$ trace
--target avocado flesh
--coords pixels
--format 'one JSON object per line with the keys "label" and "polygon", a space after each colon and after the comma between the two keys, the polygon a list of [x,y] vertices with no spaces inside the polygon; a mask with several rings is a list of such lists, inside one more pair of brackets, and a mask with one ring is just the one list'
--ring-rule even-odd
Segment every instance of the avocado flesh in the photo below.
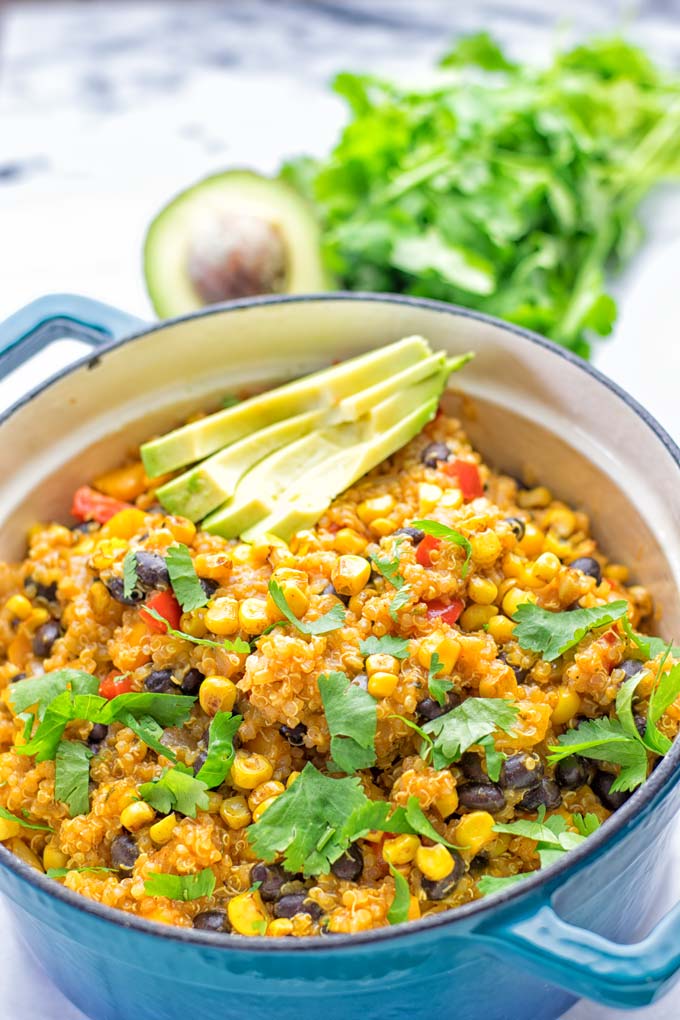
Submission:
{"label": "avocado flesh", "polygon": [[202,529],[228,538],[270,532],[276,535],[275,525],[280,496],[282,505],[299,502],[319,508],[317,518],[333,498],[373,467],[411,439],[434,414],[448,375],[448,369],[445,363],[439,371],[402,392],[393,394],[354,424],[344,424],[312,433],[278,453],[264,459],[242,480],[230,501],[203,521]]}
{"label": "avocado flesh", "polygon": [[141,455],[147,475],[153,478],[201,460],[248,435],[282,420],[310,411],[335,407],[339,401],[372,385],[384,376],[395,374],[431,356],[431,348],[422,337],[410,337],[283,385],[175,430],[142,446]]}
{"label": "avocado flesh", "polygon": [[259,218],[274,229],[283,242],[286,268],[283,284],[278,291],[285,293],[312,293],[329,289],[330,282],[322,263],[319,225],[313,208],[300,194],[281,180],[268,178],[248,170],[234,170],[206,178],[178,195],[155,217],[148,230],[144,246],[144,269],[148,293],[157,315],[162,318],[181,315],[203,307],[206,303],[191,278],[188,259],[192,243],[202,224],[214,222],[230,215]]}

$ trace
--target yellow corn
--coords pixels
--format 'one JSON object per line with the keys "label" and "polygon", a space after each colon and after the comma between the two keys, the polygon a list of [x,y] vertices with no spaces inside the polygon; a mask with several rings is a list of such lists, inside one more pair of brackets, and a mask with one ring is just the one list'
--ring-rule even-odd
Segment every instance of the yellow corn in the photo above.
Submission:
{"label": "yellow corn", "polygon": [[378,518],[370,523],[371,530],[380,537],[384,537],[391,534],[395,530],[396,526],[395,522],[388,518]]}
{"label": "yellow corn", "polygon": [[419,513],[429,513],[439,502],[443,494],[441,487],[435,484],[427,483],[420,483],[418,487]]}
{"label": "yellow corn", "polygon": [[430,847],[420,846],[416,855],[416,864],[423,875],[433,881],[438,881],[450,874],[454,866],[454,860],[446,847],[441,844],[436,844]]}
{"label": "yellow corn", "polygon": [[471,857],[475,856],[483,846],[495,838],[493,828],[495,821],[492,815],[484,811],[473,811],[463,817],[457,825],[454,836],[456,844],[467,851]]}
{"label": "yellow corn", "polygon": [[253,812],[257,806],[266,800],[277,796],[285,791],[285,786],[280,782],[276,780],[270,780],[257,786],[248,797],[248,807]]}
{"label": "yellow corn", "polygon": [[186,518],[180,517],[168,516],[165,521],[166,527],[170,530],[176,542],[188,545],[192,543],[196,533],[196,527],[193,522]]}
{"label": "yellow corn", "polygon": [[270,621],[267,609],[267,601],[263,598],[257,597],[245,598],[240,604],[238,613],[239,619],[239,626],[248,634],[260,634],[268,626]]}
{"label": "yellow corn", "polygon": [[536,557],[543,551],[545,538],[544,534],[537,526],[528,521],[525,526],[525,534],[519,544],[519,548],[524,555],[530,558]]}
{"label": "yellow corn", "polygon": [[375,672],[368,680],[367,690],[375,698],[383,698],[391,696],[395,689],[399,679],[396,674],[388,672]]}
{"label": "yellow corn", "polygon": [[565,560],[574,555],[572,547],[568,541],[559,539],[555,534],[549,531],[544,540],[543,547],[545,551],[553,553],[561,560]]}
{"label": "yellow corn", "polygon": [[411,895],[409,901],[409,905],[407,917],[408,920],[416,920],[420,918],[421,914],[420,904],[416,896]]}
{"label": "yellow corn", "polygon": [[383,859],[388,863],[395,865],[404,865],[414,860],[421,845],[420,841],[416,835],[408,834],[403,834],[390,839],[386,839],[383,844],[382,853]]}
{"label": "yellow corn", "polygon": [[177,820],[175,814],[172,813],[152,825],[149,830],[149,836],[154,843],[159,846],[166,844],[172,837]]}
{"label": "yellow corn", "polygon": [[137,831],[154,820],[156,816],[154,809],[149,804],[144,801],[135,801],[127,806],[121,811],[120,818],[121,824],[127,829],[132,832]]}
{"label": "yellow corn", "polygon": [[278,918],[271,921],[267,928],[267,935],[270,936],[279,937],[291,935],[293,931],[293,921],[289,918]]}
{"label": "yellow corn", "polygon": [[100,616],[104,615],[111,606],[112,600],[105,585],[100,580],[95,580],[89,589],[88,598],[89,603],[95,615]]}
{"label": "yellow corn", "polygon": [[35,607],[32,611],[28,619],[27,623],[30,628],[35,629],[47,622],[50,618],[50,614],[48,610],[43,607]]}
{"label": "yellow corn", "polygon": [[507,616],[513,617],[520,605],[527,603],[536,603],[537,599],[533,592],[526,592],[516,588],[511,588],[503,598],[502,607]]}
{"label": "yellow corn", "polygon": [[116,538],[103,538],[97,544],[97,546],[90,560],[90,564],[94,570],[101,571],[110,568],[120,555],[124,553],[127,549],[127,543],[124,539]]}
{"label": "yellow corn", "polygon": [[222,636],[236,633],[239,626],[239,605],[237,600],[231,597],[219,597],[213,600],[205,612],[204,619],[205,625],[212,633]]}
{"label": "yellow corn", "polygon": [[2,841],[18,836],[21,830],[21,826],[19,823],[9,819],[0,818],[0,841]]}
{"label": "yellow corn", "polygon": [[365,669],[366,673],[369,677],[375,673],[380,672],[388,672],[398,674],[400,669],[400,661],[394,656],[384,653],[376,653],[367,657],[365,661]]}
{"label": "yellow corn", "polygon": [[348,554],[359,555],[364,552],[368,543],[366,539],[351,528],[342,528],[336,534],[334,540],[334,550],[341,554]]}
{"label": "yellow corn", "polygon": [[559,538],[567,538],[572,535],[576,527],[576,519],[574,513],[566,507],[553,507],[547,511],[543,518],[543,523],[544,527],[552,529]]}
{"label": "yellow corn", "polygon": [[65,868],[68,863],[68,857],[58,847],[51,845],[47,845],[43,852],[43,865],[45,870],[59,868],[57,869]]}
{"label": "yellow corn", "polygon": [[458,792],[454,789],[450,794],[445,794],[437,798],[434,803],[437,810],[443,819],[447,818],[456,811],[459,801]]}
{"label": "yellow corn", "polygon": [[144,528],[146,520],[145,514],[139,509],[130,507],[120,511],[109,519],[101,528],[101,537],[127,541]]}
{"label": "yellow corn", "polygon": [[207,614],[206,609],[202,607],[182,614],[180,621],[180,630],[196,638],[202,638],[207,634],[206,618]]}
{"label": "yellow corn", "polygon": [[211,814],[218,814],[223,800],[221,795],[215,791],[209,791],[207,795],[208,797],[208,804],[207,811]]}
{"label": "yellow corn", "polygon": [[40,872],[44,871],[42,862],[34,852],[22,839],[15,837],[9,841],[9,849],[27,864]]}
{"label": "yellow corn", "polygon": [[19,620],[26,620],[31,614],[33,610],[32,604],[28,598],[20,594],[15,594],[8,599],[6,603],[6,608],[11,616]]}
{"label": "yellow corn", "polygon": [[605,567],[603,571],[605,577],[613,581],[624,584],[628,581],[629,575],[629,569],[624,565],[612,563]]}
{"label": "yellow corn", "polygon": [[370,562],[363,557],[354,555],[341,555],[331,571],[331,580],[336,591],[342,595],[357,595],[365,586],[369,579],[371,571]]}
{"label": "yellow corn", "polygon": [[142,463],[138,461],[132,464],[112,470],[97,478],[93,484],[96,489],[115,499],[125,502],[132,502],[146,490],[148,482]]}
{"label": "yellow corn", "polygon": [[502,543],[495,531],[489,529],[477,535],[472,536],[470,540],[472,548],[472,560],[476,565],[484,568],[489,567],[495,563],[502,551]]}
{"label": "yellow corn", "polygon": [[[299,618],[303,618],[309,607],[309,599],[305,589],[302,585],[294,581],[286,580],[280,585],[289,608],[293,614]],[[268,596],[268,609],[274,618],[280,618],[280,612]]]}
{"label": "yellow corn", "polygon": [[253,789],[262,783],[268,781],[273,776],[273,766],[264,756],[258,753],[239,749],[236,753],[231,769],[231,778],[234,785],[246,789]]}
{"label": "yellow corn", "polygon": [[524,509],[535,508],[544,508],[548,506],[552,500],[552,496],[549,490],[544,486],[539,486],[532,489],[524,490],[520,490],[517,494],[517,502],[520,507]]}
{"label": "yellow corn", "polygon": [[468,593],[473,602],[479,605],[490,605],[495,602],[498,594],[498,587],[491,579],[485,578],[477,575],[472,577],[468,584]]}
{"label": "yellow corn", "polygon": [[208,554],[204,553],[197,554],[194,558],[194,567],[199,577],[206,577],[218,581],[222,581],[230,574],[232,565],[231,558],[227,550],[221,552]]}
{"label": "yellow corn", "polygon": [[292,771],[288,777],[286,781],[286,788],[289,788],[301,774],[299,771]]}
{"label": "yellow corn", "polygon": [[506,579],[499,585],[499,593],[502,597],[504,586],[509,586],[510,581],[514,578],[519,578],[524,568],[524,562],[521,556],[513,552],[508,552],[503,556],[502,563],[502,569]]}
{"label": "yellow corn", "polygon": [[557,725],[561,725],[567,723],[578,714],[581,704],[581,699],[577,692],[563,688],[558,693],[557,701],[552,713],[552,722]]}
{"label": "yellow corn", "polygon": [[262,935],[266,931],[267,917],[260,895],[258,891],[249,892],[239,894],[229,901],[227,909],[229,920],[234,930],[240,934],[249,936]]}
{"label": "yellow corn", "polygon": [[234,796],[223,800],[219,810],[220,817],[230,828],[235,830],[246,827],[251,821],[251,815],[244,797],[240,796]]}
{"label": "yellow corn", "polygon": [[492,617],[498,614],[498,607],[494,605],[471,605],[462,614],[460,618],[460,627],[467,632],[481,630],[488,622]]}
{"label": "yellow corn", "polygon": [[504,644],[512,638],[515,625],[508,617],[499,614],[492,617],[487,624],[487,632],[497,644]]}
{"label": "yellow corn", "polygon": [[206,714],[213,716],[220,712],[232,712],[237,696],[237,688],[233,681],[224,676],[216,675],[209,675],[202,683],[199,690],[199,703]]}
{"label": "yellow corn", "polygon": [[234,564],[243,565],[248,565],[252,562],[251,548],[248,544],[240,543],[231,550],[231,557]]}
{"label": "yellow corn", "polygon": [[420,644],[417,655],[419,663],[425,669],[430,670],[432,656],[436,653],[440,661],[441,665],[436,675],[440,676],[449,675],[453,670],[460,654],[461,646],[457,639],[449,635],[436,632],[423,640]]}
{"label": "yellow corn", "polygon": [[557,575],[561,567],[561,563],[558,557],[552,552],[545,552],[538,557],[532,567],[532,573],[539,579],[547,583],[553,580]]}
{"label": "yellow corn", "polygon": [[461,490],[457,488],[450,488],[445,491],[438,503],[438,507],[446,509],[458,509],[463,503],[463,495]]}
{"label": "yellow corn", "polygon": [[252,813],[253,822],[257,822],[268,808],[272,805],[277,798],[277,796],[272,796],[263,801],[256,807]]}
{"label": "yellow corn", "polygon": [[377,519],[385,517],[393,508],[395,503],[394,498],[389,494],[367,499],[357,505],[357,514],[361,521],[366,524],[370,524]]}

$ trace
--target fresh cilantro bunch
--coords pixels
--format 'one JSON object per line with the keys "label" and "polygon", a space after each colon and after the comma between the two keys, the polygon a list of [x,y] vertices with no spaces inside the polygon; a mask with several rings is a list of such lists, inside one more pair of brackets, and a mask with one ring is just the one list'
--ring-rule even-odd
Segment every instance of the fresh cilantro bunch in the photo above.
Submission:
{"label": "fresh cilantro bunch", "polygon": [[350,120],[329,157],[318,162],[305,157],[285,165],[281,174],[315,203],[324,229],[323,254],[327,266],[343,288],[413,294],[459,303],[536,330],[587,357],[590,337],[611,332],[617,308],[605,288],[605,268],[625,262],[639,242],[641,231],[634,213],[641,199],[659,180],[680,175],[680,82],[656,69],[641,50],[619,38],[593,40],[559,56],[543,70],[510,62],[486,33],[462,39],[441,61],[441,79],[430,89],[414,90],[367,75],[342,73],[335,80],[334,89],[350,106]]}

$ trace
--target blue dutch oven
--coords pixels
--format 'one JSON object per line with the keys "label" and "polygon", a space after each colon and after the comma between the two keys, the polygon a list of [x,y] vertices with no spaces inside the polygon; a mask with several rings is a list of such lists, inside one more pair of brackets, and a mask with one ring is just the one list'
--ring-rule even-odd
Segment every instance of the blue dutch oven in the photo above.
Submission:
{"label": "blue dutch oven", "polygon": [[[0,421],[1,481],[0,558],[22,556],[26,529],[36,517],[67,519],[69,497],[76,487],[117,462],[129,447],[241,384],[280,380],[415,332],[454,353],[473,348],[478,354],[462,380],[466,395],[447,398],[488,460],[512,472],[530,468],[560,496],[592,513],[596,533],[609,554],[632,565],[636,579],[648,586],[663,609],[662,630],[680,637],[680,451],[643,409],[588,365],[535,335],[446,304],[378,295],[333,294],[316,297],[267,298],[221,306],[152,327],[104,305],[68,296],[41,299],[0,326],[0,377],[61,336],[74,337],[87,345],[87,355],[27,395],[21,395]],[[378,1020],[437,1018],[441,1020],[539,1020],[560,1016],[579,995],[619,1007],[643,1006],[664,993],[680,967],[680,909],[676,906],[649,931],[668,890],[669,838],[678,806],[678,743],[639,791],[577,851],[505,892],[419,921],[361,934],[301,940],[216,935],[152,923],[84,899],[30,868],[0,845],[0,889],[9,902],[18,933],[59,988],[93,1020],[272,1020],[341,1020],[362,1015]]]}

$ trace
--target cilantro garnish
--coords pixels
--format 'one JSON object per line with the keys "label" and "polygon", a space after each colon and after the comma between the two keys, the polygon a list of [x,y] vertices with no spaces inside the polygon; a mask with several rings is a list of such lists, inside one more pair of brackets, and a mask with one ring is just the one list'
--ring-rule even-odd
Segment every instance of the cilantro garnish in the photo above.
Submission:
{"label": "cilantro garnish", "polygon": [[459,759],[467,749],[498,729],[509,733],[520,712],[516,705],[504,699],[482,698],[467,698],[460,705],[449,712],[425,724],[423,728],[426,733],[433,735],[432,761],[435,769],[445,768]]}
{"label": "cilantro garnish", "polygon": [[484,749],[488,777],[494,782],[499,781],[503,763],[508,756],[504,753],[496,748],[494,739],[492,735],[487,735],[478,741],[479,745]]}
{"label": "cilantro garnish", "polygon": [[399,547],[401,543],[398,539],[394,547],[394,555],[391,557],[385,557],[378,555],[371,555],[370,560],[381,575],[394,587],[398,590],[404,586],[405,581],[400,572]]}
{"label": "cilantro garnish", "polygon": [[129,598],[132,594],[136,587],[138,578],[137,575],[137,569],[136,554],[133,550],[129,550],[126,554],[123,561],[123,582],[124,580],[123,594],[124,598]]}
{"label": "cilantro garnish", "polygon": [[507,888],[529,877],[533,873],[529,872],[506,876],[499,877],[486,874],[481,877],[477,885],[478,891],[483,895],[489,895],[498,892],[503,891]]}
{"label": "cilantro garnish", "polygon": [[189,901],[195,900],[205,896],[211,896],[214,890],[216,882],[212,869],[208,867],[195,874],[181,876],[169,874],[151,872],[145,882],[145,890],[148,895],[161,896],[176,900]]}
{"label": "cilantro garnish", "polygon": [[398,659],[402,660],[408,657],[408,651],[409,639],[391,635],[386,635],[379,637],[372,635],[360,642],[360,651],[363,657],[367,657],[374,654],[388,654],[393,656]]}
{"label": "cilantro garnish", "polygon": [[541,654],[546,661],[553,661],[577,644],[589,631],[604,626],[622,618],[628,610],[628,604],[624,599],[601,606],[562,612],[552,612],[541,608],[535,604],[525,603],[519,606],[513,618],[516,624],[513,636],[523,649],[530,650]]}
{"label": "cilantro garnish", "polygon": [[411,597],[412,593],[410,586],[405,583],[397,592],[390,604],[389,611],[390,617],[396,622],[398,622],[397,612],[408,603]]}
{"label": "cilantro garnish", "polygon": [[405,877],[390,863],[389,866],[395,885],[395,894],[387,914],[387,919],[391,925],[402,923],[408,920],[408,916],[410,904],[410,889],[409,884]]}
{"label": "cilantro garnish", "polygon": [[54,790],[55,798],[63,802],[68,806],[71,817],[87,813],[89,809],[89,761],[93,755],[92,751],[83,743],[65,740],[61,740],[56,750],[55,759],[55,783]]}
{"label": "cilantro garnish", "polygon": [[232,640],[215,641],[210,639],[195,637],[180,630],[172,628],[164,617],[156,610],[148,606],[144,606],[144,613],[149,615],[160,622],[164,624],[166,633],[183,640],[199,645],[213,647],[239,654],[249,654],[251,650],[250,644],[239,637]]}
{"label": "cilantro garnish", "polygon": [[472,547],[470,541],[459,532],[438,521],[426,519],[412,522],[412,526],[421,530],[433,537],[453,543],[464,549],[466,555],[461,572],[462,579],[467,576],[472,553]]}
{"label": "cilantro garnish", "polygon": [[[625,633],[631,642],[636,645],[644,656],[646,660],[650,660],[665,652],[668,646],[661,638],[652,636],[644,635],[634,631],[626,615],[621,620],[621,624]],[[671,655],[675,658],[680,658],[680,647],[671,646]]]}
{"label": "cilantro garnish", "polygon": [[347,820],[343,833],[349,844],[365,836],[372,830],[394,833],[418,834],[453,849],[459,849],[438,833],[423,811],[416,796],[411,796],[408,801],[406,807],[396,807],[387,801],[372,801],[367,798],[363,804],[355,810]]}
{"label": "cilantro garnish", "polygon": [[190,769],[182,765],[177,765],[169,769],[165,769],[159,778],[143,784],[139,788],[140,797],[162,814],[168,814],[174,810],[191,818],[195,818],[197,809],[207,810],[208,804],[207,785],[192,773]]}
{"label": "cilantro garnish", "polygon": [[220,786],[226,778],[233,763],[235,755],[234,738],[243,718],[239,715],[234,715],[229,712],[218,712],[212,719],[209,730],[209,740],[207,756],[196,777],[209,788],[214,788]]}
{"label": "cilantro garnish", "polygon": [[167,549],[166,562],[173,591],[184,612],[190,612],[206,605],[209,599],[196,573],[190,551],[185,544],[177,544]]}
{"label": "cilantro garnish", "polygon": [[372,766],[376,762],[375,741],[377,722],[377,709],[375,699],[359,686],[352,684],[343,672],[333,672],[318,676],[318,684],[331,737],[331,756],[338,769],[348,774]]}
{"label": "cilantro garnish", "polygon": [[33,830],[51,832],[55,830],[51,827],[43,824],[31,823],[14,815],[5,808],[0,806],[0,818],[18,823],[24,828]]}
{"label": "cilantro garnish", "polygon": [[431,657],[428,675],[428,690],[431,697],[443,708],[446,703],[446,695],[454,687],[453,682],[446,677],[439,677],[438,674],[442,668],[443,664],[435,651]]}
{"label": "cilantro garnish", "polygon": [[[306,635],[318,635],[327,633],[341,628],[345,622],[346,612],[343,606],[339,603],[335,604],[332,609],[317,619],[306,623],[298,619],[288,605],[282,588],[273,578],[269,583],[268,589],[271,597],[276,606],[286,619],[290,623],[299,631]],[[279,621],[269,626],[263,633],[269,632],[278,626],[285,625],[283,621]]]}
{"label": "cilantro garnish", "polygon": [[100,872],[111,873],[116,871],[116,869],[103,866],[84,866],[72,868],[65,867],[59,868],[49,868],[46,872],[47,877],[55,879],[64,877],[71,872]]}
{"label": "cilantro garnish", "polygon": [[99,681],[89,673],[80,670],[62,669],[37,677],[24,680],[20,683],[11,686],[9,696],[14,711],[18,714],[32,706],[37,704],[37,719],[42,720],[48,707],[58,695],[68,690],[76,694],[97,694]]}

